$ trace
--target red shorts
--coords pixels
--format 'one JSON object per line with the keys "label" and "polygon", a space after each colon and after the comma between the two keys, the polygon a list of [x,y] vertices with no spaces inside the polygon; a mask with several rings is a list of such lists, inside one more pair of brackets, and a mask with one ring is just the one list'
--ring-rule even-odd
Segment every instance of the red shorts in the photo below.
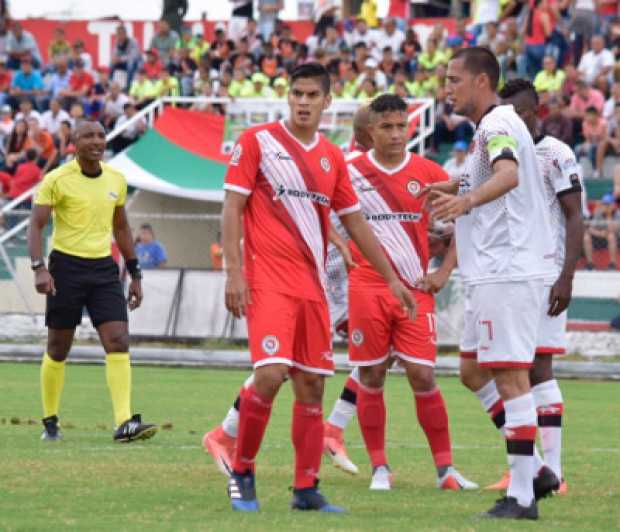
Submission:
{"label": "red shorts", "polygon": [[331,329],[327,302],[312,301],[284,294],[262,290],[251,290],[251,303],[248,307],[247,319],[250,351],[254,368],[270,364],[285,364],[309,372],[330,375],[334,373]]}
{"label": "red shorts", "polygon": [[417,312],[415,320],[410,320],[388,288],[383,289],[361,290],[352,286],[349,290],[349,357],[352,364],[360,366],[370,366],[382,363],[391,355],[411,363],[434,367],[436,359],[436,320],[434,312],[434,299],[432,295],[418,291],[414,292],[417,305]]}

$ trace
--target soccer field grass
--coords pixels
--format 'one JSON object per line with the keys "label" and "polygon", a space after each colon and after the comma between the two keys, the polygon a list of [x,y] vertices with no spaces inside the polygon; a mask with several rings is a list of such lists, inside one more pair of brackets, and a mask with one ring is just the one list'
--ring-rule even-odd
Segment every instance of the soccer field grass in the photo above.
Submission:
{"label": "soccer field grass", "polygon": [[[38,365],[0,363],[0,530],[249,530],[501,530],[524,529],[608,530],[620,528],[620,410],[617,383],[566,381],[561,383],[566,403],[565,426],[565,474],[569,484],[569,495],[542,501],[539,505],[541,519],[538,523],[488,522],[475,516],[492,505],[497,494],[483,491],[462,493],[440,492],[435,487],[435,473],[425,439],[416,421],[413,400],[404,377],[393,374],[387,381],[388,423],[388,457],[395,474],[395,489],[390,492],[369,492],[369,466],[356,420],[345,433],[353,460],[360,466],[361,475],[349,477],[324,460],[321,487],[331,502],[348,507],[348,515],[332,515],[289,511],[293,453],[289,435],[291,392],[286,385],[277,401],[258,461],[257,489],[262,508],[261,514],[233,514],[225,492],[226,482],[201,447],[202,432],[220,422],[247,374],[239,371],[134,367],[133,407],[148,421],[172,424],[151,440],[132,444],[111,443],[111,411],[103,367],[68,365],[62,408],[65,440],[61,442],[40,442]],[[485,485],[497,480],[506,468],[504,445],[474,397],[453,377],[439,381],[449,407],[455,463],[468,478]],[[344,381],[343,374],[328,380],[324,410],[327,415]]]}

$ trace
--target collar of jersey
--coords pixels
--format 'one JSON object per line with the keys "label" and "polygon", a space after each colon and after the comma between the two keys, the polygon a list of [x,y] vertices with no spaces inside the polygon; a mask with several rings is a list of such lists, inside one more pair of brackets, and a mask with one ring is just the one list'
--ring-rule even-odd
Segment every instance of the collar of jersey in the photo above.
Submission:
{"label": "collar of jersey", "polygon": [[397,167],[389,169],[380,164],[376,159],[374,155],[375,151],[376,150],[372,149],[367,152],[368,158],[372,164],[384,173],[391,175],[395,174],[403,169],[409,162],[411,158],[411,152],[407,151],[405,157],[401,163]]}
{"label": "collar of jersey", "polygon": [[306,151],[308,152],[315,148],[318,143],[319,139],[319,135],[316,131],[313,141],[309,144],[305,144],[292,134],[286,126],[284,119],[279,121],[281,126],[286,133]]}
{"label": "collar of jersey", "polygon": [[498,107],[498,104],[492,104],[483,114],[480,118],[478,122],[476,123],[476,127],[477,129],[479,125],[485,116],[489,114],[491,112],[497,107]]}

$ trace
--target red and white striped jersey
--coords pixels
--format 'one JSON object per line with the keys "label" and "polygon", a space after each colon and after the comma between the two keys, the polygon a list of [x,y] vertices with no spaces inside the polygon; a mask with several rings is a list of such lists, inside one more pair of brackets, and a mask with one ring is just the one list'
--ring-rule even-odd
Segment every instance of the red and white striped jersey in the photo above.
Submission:
{"label": "red and white striped jersey", "polygon": [[311,144],[305,146],[289,132],[283,122],[273,122],[245,130],[233,151],[224,185],[224,189],[249,196],[244,215],[244,266],[249,288],[266,290],[314,300],[325,300],[326,273],[325,264],[329,225],[329,215],[331,208],[340,216],[360,209],[358,200],[349,180],[343,155],[339,149],[318,133]]}
{"label": "red and white striped jersey", "polygon": [[[433,162],[408,152],[404,160],[397,168],[386,169],[375,160],[374,149],[348,162],[349,176],[359,199],[364,214],[398,275],[408,287],[414,288],[417,281],[426,273],[429,256],[427,229],[429,222],[428,212],[423,208],[424,199],[420,197],[420,193],[427,184],[448,180],[449,177],[441,167]],[[351,243],[353,257],[359,267],[350,271],[350,285],[373,287],[385,286],[385,280],[368,262],[354,243]]]}

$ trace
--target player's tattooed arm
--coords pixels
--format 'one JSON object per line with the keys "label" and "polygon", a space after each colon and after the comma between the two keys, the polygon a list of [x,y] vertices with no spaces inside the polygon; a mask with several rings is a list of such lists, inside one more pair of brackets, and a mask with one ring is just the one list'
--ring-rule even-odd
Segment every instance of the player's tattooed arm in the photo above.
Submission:
{"label": "player's tattooed arm", "polygon": [[31,260],[33,264],[40,264],[35,270],[35,287],[38,293],[55,295],[56,292],[53,278],[47,269],[43,260],[43,232],[49,221],[52,210],[52,206],[35,204],[32,209],[28,233],[28,247]]}
{"label": "player's tattooed arm", "polygon": [[248,199],[246,195],[228,190],[225,197],[222,215],[222,234],[225,268],[226,273],[225,304],[228,311],[238,318],[246,315],[247,307],[251,302],[249,289],[245,280],[242,269],[242,259],[241,246],[243,213]]}
{"label": "player's tattooed arm", "polygon": [[329,240],[339,251],[342,256],[346,266],[349,269],[354,268],[358,266],[354,261],[349,247],[347,243],[330,223],[329,232]]}
{"label": "player's tattooed arm", "polygon": [[341,220],[352,240],[356,243],[360,250],[375,269],[387,282],[392,292],[399,301],[404,311],[408,314],[411,319],[415,319],[416,309],[416,305],[414,297],[409,290],[402,282],[394,271],[372,229],[364,217],[360,210],[341,216]]}
{"label": "player's tattooed arm", "polygon": [[572,285],[577,262],[581,254],[584,226],[582,217],[581,190],[559,196],[559,201],[566,220],[565,247],[565,257],[562,271],[553,286],[550,293],[548,315],[557,316],[567,309],[572,297]]}

